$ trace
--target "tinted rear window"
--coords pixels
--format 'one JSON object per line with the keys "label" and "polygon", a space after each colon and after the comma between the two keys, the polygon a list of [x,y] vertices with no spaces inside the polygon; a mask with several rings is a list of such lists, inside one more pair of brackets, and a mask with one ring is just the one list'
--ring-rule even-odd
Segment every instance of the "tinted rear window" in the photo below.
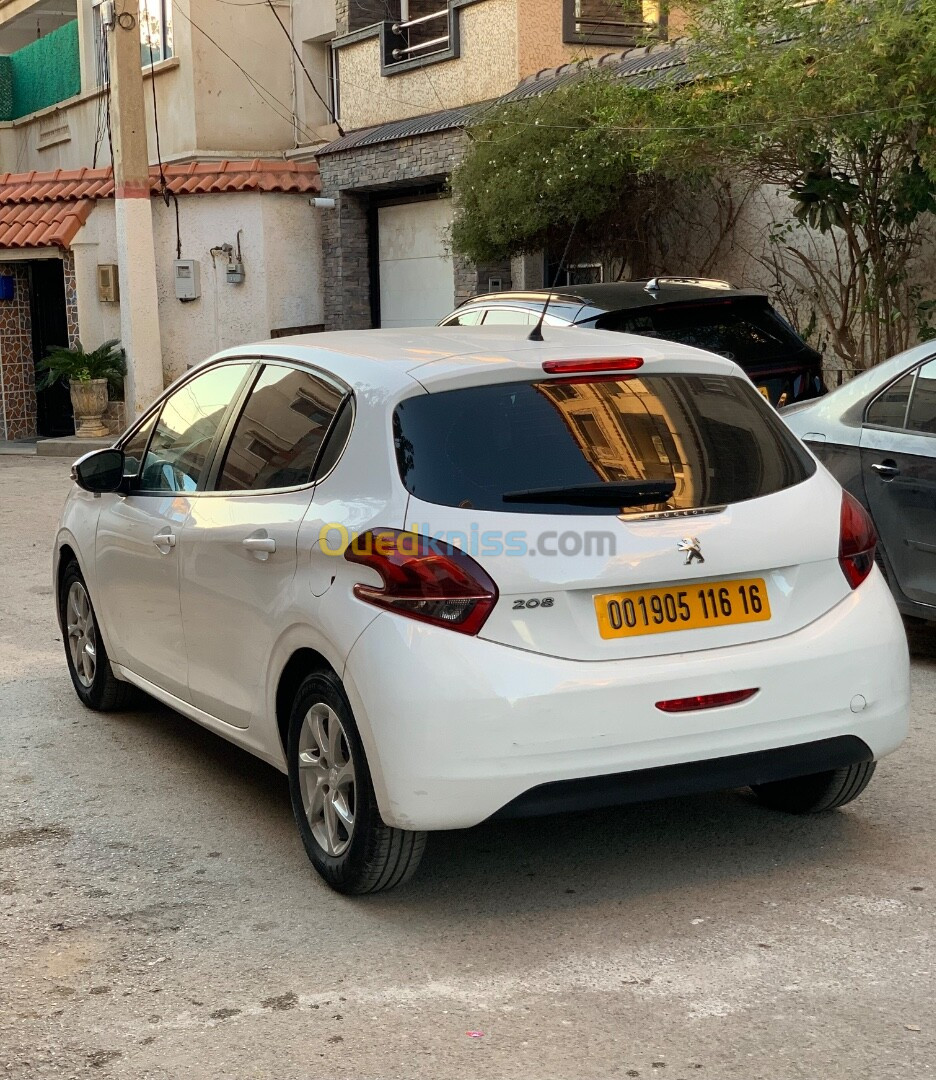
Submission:
{"label": "tinted rear window", "polygon": [[803,342],[768,305],[718,301],[704,304],[681,305],[648,310],[611,312],[596,320],[596,328],[637,334],[678,342],[722,355],[744,366],[781,360],[801,352],[805,347]]}
{"label": "tinted rear window", "polygon": [[504,493],[636,479],[675,482],[675,490],[666,503],[625,508],[627,515],[665,509],[686,509],[734,503],[773,493],[801,482],[816,470],[813,461],[745,379],[716,375],[651,375],[610,380],[557,380],[480,386],[415,397],[402,402],[394,413],[394,434],[400,476],[410,493],[427,502],[473,509],[558,514],[619,514],[620,507],[598,508],[534,502],[504,502]]}

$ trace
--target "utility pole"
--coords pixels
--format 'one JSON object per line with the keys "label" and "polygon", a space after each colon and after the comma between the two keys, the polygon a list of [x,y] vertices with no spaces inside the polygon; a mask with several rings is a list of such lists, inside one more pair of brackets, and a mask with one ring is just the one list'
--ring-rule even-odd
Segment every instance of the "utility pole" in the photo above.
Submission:
{"label": "utility pole", "polygon": [[149,164],[144,103],[139,6],[136,0],[114,0],[114,20],[107,33],[107,43],[111,99],[111,118],[115,191],[116,231],[119,275],[121,340],[128,357],[126,396],[127,421],[133,420],[165,388],[159,327],[153,225],[150,195]]}

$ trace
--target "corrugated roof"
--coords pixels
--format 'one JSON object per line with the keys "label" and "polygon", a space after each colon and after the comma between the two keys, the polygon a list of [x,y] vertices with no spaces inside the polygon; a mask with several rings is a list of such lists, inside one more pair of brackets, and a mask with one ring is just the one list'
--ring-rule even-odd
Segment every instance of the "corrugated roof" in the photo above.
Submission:
{"label": "corrugated roof", "polygon": [[532,98],[551,91],[568,82],[595,71],[605,71],[639,87],[652,88],[671,82],[689,81],[692,77],[686,69],[688,46],[684,41],[610,53],[602,56],[545,69],[525,79],[509,92],[495,99],[352,131],[316,151],[316,156],[329,155],[425,134],[467,127],[476,117],[498,105]]}
{"label": "corrugated roof", "polygon": [[316,157],[421,135],[465,127],[478,111],[490,103],[475,104],[408,118],[384,124],[352,131],[316,151]]}
{"label": "corrugated roof", "polygon": [[[96,199],[112,197],[115,192],[111,168],[83,169],[0,175],[0,249],[55,246],[68,247],[80,227],[86,222]],[[257,191],[316,194],[321,190],[317,164],[254,159],[249,161],[222,161],[163,166],[168,189],[176,195]],[[158,167],[150,167],[151,192],[157,196],[161,191]]]}
{"label": "corrugated roof", "polygon": [[600,57],[566,64],[553,68],[545,69],[525,79],[514,89],[496,100],[498,104],[526,99],[551,91],[566,83],[596,71],[602,71],[642,88],[653,88],[668,82],[690,81],[692,77],[686,69],[688,46],[685,42],[676,42],[606,54]]}

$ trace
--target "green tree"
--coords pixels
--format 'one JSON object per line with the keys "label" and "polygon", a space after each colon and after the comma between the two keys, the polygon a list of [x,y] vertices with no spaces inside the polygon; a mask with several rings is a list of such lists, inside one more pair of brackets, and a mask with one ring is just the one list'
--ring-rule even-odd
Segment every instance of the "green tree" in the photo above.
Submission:
{"label": "green tree", "polygon": [[861,369],[905,347],[926,320],[928,301],[915,277],[924,224],[936,206],[936,0],[830,0],[810,5],[793,5],[784,0],[710,0],[699,6],[689,56],[680,79],[650,91],[599,75],[583,78],[540,100],[484,117],[452,184],[461,212],[453,231],[454,247],[472,256],[484,242],[488,259],[539,246],[553,229],[578,218],[594,229],[603,218],[627,211],[627,201],[614,202],[615,191],[653,192],[657,197],[640,208],[663,219],[674,212],[674,184],[686,199],[700,199],[717,177],[773,194],[774,223],[758,256],[779,282],[814,309],[832,349],[844,365]]}

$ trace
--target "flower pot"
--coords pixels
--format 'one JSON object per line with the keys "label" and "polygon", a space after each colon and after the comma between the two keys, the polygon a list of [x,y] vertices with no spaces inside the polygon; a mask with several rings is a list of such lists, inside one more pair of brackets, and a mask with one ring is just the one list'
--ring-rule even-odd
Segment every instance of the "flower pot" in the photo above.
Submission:
{"label": "flower pot", "polygon": [[86,382],[71,380],[69,385],[76,429],[75,433],[78,438],[99,438],[109,436],[109,430],[101,420],[108,403],[108,383],[106,379],[94,379]]}

